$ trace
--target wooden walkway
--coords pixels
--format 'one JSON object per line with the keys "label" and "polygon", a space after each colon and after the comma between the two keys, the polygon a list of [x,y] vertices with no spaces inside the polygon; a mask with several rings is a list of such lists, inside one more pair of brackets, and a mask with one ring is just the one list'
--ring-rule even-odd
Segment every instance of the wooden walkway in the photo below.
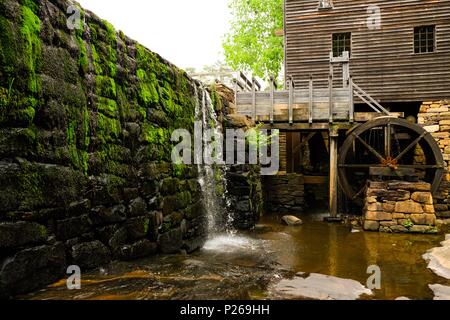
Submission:
{"label": "wooden walkway", "polygon": [[[235,81],[236,103],[237,113],[249,116],[257,122],[272,123],[287,123],[291,125],[295,123],[324,123],[345,122],[349,123],[358,122],[365,122],[382,115],[393,116],[390,112],[383,107],[355,83],[350,75],[348,53],[344,52],[343,57],[335,58],[330,54],[330,72],[327,88],[318,88],[314,86],[314,79],[310,76],[309,80],[300,87],[290,77],[287,90],[277,91],[275,82],[272,78],[269,91],[261,91],[261,86],[256,79],[250,80],[241,73]],[[367,104],[373,109],[372,115],[368,113],[354,113],[354,99]],[[340,87],[334,86],[335,81],[333,71],[333,64],[341,64],[343,73]]]}

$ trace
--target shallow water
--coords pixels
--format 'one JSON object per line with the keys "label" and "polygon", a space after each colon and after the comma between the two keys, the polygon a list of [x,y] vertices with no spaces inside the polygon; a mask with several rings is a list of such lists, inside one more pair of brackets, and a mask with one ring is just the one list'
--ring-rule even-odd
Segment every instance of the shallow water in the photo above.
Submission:
{"label": "shallow water", "polygon": [[367,268],[371,265],[378,265],[381,270],[381,290],[374,290],[373,296],[363,296],[362,299],[393,299],[403,296],[413,299],[433,299],[433,294],[427,285],[439,283],[450,286],[449,281],[439,277],[426,268],[426,263],[421,256],[430,248],[439,246],[440,241],[444,240],[444,235],[411,235],[383,234],[368,232],[353,232],[350,226],[322,222],[315,216],[305,216],[305,225],[298,227],[282,226],[278,217],[264,217],[255,230],[241,233],[218,235],[207,242],[203,249],[190,255],[157,256],[133,262],[115,262],[102,269],[82,274],[82,290],[67,290],[64,279],[40,291],[21,297],[25,299],[273,299],[288,298],[277,290],[277,283],[284,279],[291,279],[299,272],[320,274],[355,280],[365,285],[368,277]]}

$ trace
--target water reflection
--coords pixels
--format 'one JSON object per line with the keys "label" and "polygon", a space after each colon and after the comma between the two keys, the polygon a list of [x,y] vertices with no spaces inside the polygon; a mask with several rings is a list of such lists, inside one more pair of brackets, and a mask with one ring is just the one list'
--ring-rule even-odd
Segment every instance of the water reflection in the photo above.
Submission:
{"label": "water reflection", "polygon": [[320,274],[355,280],[364,285],[369,276],[366,272],[369,265],[377,265],[382,269],[382,290],[375,290],[371,299],[393,299],[404,296],[414,299],[430,299],[434,296],[427,285],[438,283],[449,286],[450,282],[437,276],[426,268],[426,263],[421,257],[428,249],[438,246],[445,236],[438,235],[409,235],[383,234],[363,232],[353,233],[351,226],[324,223],[313,217],[302,217],[305,223],[299,227],[288,227],[281,225],[278,218],[266,216],[255,230],[243,233],[218,235],[209,240],[203,249],[191,255],[157,256],[134,262],[115,262],[101,270],[83,274],[82,289],[78,291],[68,291],[63,280],[36,293],[21,297],[25,299],[271,299],[280,297],[270,289],[283,279],[289,279],[299,272]]}

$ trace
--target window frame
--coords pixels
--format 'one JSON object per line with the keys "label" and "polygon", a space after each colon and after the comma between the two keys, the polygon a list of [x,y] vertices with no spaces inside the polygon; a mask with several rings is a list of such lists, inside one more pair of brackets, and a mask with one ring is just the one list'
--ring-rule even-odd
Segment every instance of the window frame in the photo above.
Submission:
{"label": "window frame", "polygon": [[[437,28],[436,25],[418,25],[413,27],[413,54],[418,55],[425,54],[429,54],[436,53],[437,51],[437,37],[436,32]],[[422,40],[420,37],[420,33],[416,33],[416,30],[418,30],[422,28],[432,28],[433,32],[432,34],[433,36],[433,49],[432,51],[428,51],[429,46],[428,39],[428,30],[426,30],[426,37],[425,41],[426,41],[425,47],[427,48],[427,51],[419,51],[421,50],[422,46],[421,42]],[[418,34],[420,39],[416,41],[416,35]],[[418,47],[416,47],[416,45],[417,41],[419,42]],[[416,48],[420,50],[416,52]]]}
{"label": "window frame", "polygon": [[[349,53],[349,57],[353,56],[352,55],[352,32],[336,32],[331,34],[331,49],[334,58],[341,57],[343,52],[346,51],[350,52]],[[349,35],[349,50],[345,50],[346,48],[346,40],[344,37],[344,44],[342,52],[337,56],[335,54],[335,49],[334,51],[335,45],[335,36],[339,36],[337,35]]]}

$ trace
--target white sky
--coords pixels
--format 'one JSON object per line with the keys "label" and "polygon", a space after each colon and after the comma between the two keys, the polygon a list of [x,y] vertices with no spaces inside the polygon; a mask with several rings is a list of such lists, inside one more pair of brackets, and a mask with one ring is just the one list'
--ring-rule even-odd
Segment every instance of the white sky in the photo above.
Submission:
{"label": "white sky", "polygon": [[222,59],[222,48],[221,44],[223,36],[228,30],[228,24],[230,17],[228,6],[228,0],[77,0],[83,7],[97,14],[100,18],[105,19],[114,25],[117,30],[121,30],[128,36],[134,39],[178,66],[182,68],[193,67],[200,69],[205,65],[210,65]]}

